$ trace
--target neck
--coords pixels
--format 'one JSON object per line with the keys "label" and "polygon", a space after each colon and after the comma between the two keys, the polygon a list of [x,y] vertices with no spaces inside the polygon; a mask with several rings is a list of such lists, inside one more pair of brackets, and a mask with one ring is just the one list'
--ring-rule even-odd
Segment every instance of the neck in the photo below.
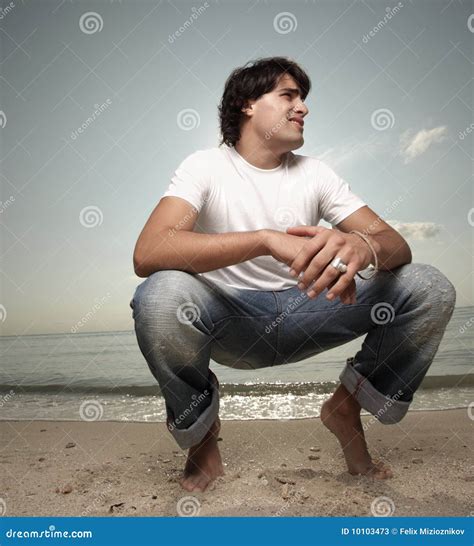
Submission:
{"label": "neck", "polygon": [[278,153],[268,148],[266,145],[262,144],[260,140],[248,138],[242,139],[242,138],[235,144],[235,148],[239,155],[244,158],[247,162],[256,167],[262,169],[272,169],[278,167],[284,160],[286,152]]}

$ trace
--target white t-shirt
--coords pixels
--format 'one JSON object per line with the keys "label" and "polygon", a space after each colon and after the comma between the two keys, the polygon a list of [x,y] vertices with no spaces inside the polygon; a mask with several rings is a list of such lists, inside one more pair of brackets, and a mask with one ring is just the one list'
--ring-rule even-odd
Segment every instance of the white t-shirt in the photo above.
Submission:
{"label": "white t-shirt", "polygon": [[[322,218],[333,226],[366,204],[350,190],[350,186],[327,165],[318,159],[289,152],[281,165],[273,169],[260,169],[247,162],[234,148],[224,144],[215,148],[197,151],[188,156],[177,169],[167,190],[163,196],[175,196],[186,200],[199,211],[194,231],[207,234],[218,233],[252,231],[266,228],[284,232],[291,225],[317,225]],[[248,261],[200,274],[209,280],[237,288],[270,291],[283,290],[295,286],[296,280],[289,275],[289,267],[270,256],[260,256]]]}

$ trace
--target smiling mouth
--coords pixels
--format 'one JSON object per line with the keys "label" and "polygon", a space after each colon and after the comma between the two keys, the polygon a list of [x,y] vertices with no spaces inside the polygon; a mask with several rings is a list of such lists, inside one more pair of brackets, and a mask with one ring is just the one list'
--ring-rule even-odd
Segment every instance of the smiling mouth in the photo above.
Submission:
{"label": "smiling mouth", "polygon": [[303,129],[303,125],[299,122],[295,120],[290,120],[290,122],[296,125],[300,128]]}

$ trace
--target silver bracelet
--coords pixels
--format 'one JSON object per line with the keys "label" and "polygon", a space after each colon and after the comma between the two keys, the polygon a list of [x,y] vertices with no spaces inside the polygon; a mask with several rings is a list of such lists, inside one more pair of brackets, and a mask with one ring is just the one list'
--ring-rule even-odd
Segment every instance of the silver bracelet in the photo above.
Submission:
{"label": "silver bracelet", "polygon": [[355,273],[362,279],[365,280],[369,280],[377,274],[378,268],[378,258],[372,244],[368,238],[362,233],[356,230],[351,230],[350,233],[354,233],[360,237],[366,242],[370,249],[373,255],[375,264],[374,265],[370,264],[367,268],[372,270],[372,274],[368,277],[361,276],[359,272]]}

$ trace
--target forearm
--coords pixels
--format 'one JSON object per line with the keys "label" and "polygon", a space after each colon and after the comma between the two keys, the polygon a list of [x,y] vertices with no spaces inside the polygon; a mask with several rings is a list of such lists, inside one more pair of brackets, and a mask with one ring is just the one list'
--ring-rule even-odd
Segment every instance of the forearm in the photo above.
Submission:
{"label": "forearm", "polygon": [[[411,263],[412,257],[410,248],[406,241],[396,232],[389,230],[369,235],[365,234],[372,244],[377,255],[380,270],[390,270],[404,264]],[[373,256],[369,249],[367,265],[374,262]],[[361,244],[368,248],[368,246],[361,238],[357,236]]]}
{"label": "forearm", "polygon": [[134,254],[134,263],[135,273],[141,277],[147,277],[157,271],[165,269],[173,269],[199,273],[213,270],[243,262],[268,253],[266,242],[266,230],[243,232],[235,232],[219,234],[207,234],[191,232],[182,230],[175,232],[165,230],[157,233],[152,240],[138,244]]}

